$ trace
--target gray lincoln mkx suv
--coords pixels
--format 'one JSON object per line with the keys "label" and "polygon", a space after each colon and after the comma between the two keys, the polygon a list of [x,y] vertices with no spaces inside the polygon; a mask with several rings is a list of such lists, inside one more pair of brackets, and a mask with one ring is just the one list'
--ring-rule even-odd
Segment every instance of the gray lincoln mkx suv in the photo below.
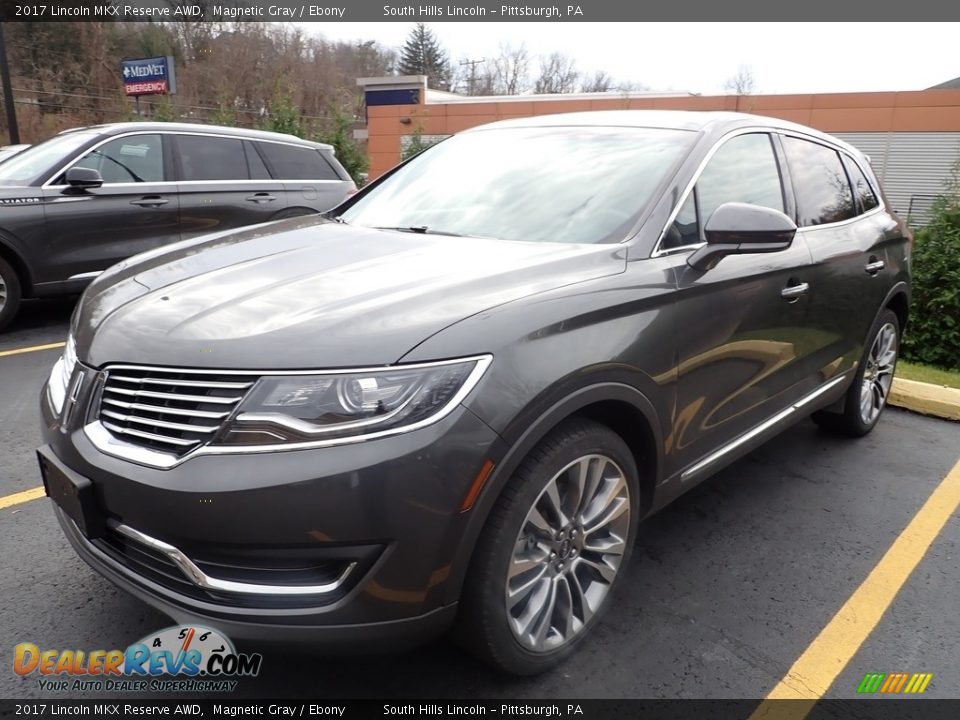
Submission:
{"label": "gray lincoln mkx suv", "polygon": [[45,483],[67,536],[83,558],[107,578],[181,622],[202,622],[239,638],[284,638],[332,646],[386,646],[419,641],[452,626],[474,652],[511,673],[534,673],[557,663],[586,637],[626,572],[639,521],[798,419],[810,415],[823,427],[857,437],[872,430],[886,402],[909,304],[910,234],[888,207],[865,156],[840,141],[805,127],[747,114],[635,112],[568,114],[497,123],[462,133],[405,162],[324,217],[292,219],[184,241],[116,264],[90,284],[74,316],[65,353],[52,372],[41,399],[46,444],[38,452]]}

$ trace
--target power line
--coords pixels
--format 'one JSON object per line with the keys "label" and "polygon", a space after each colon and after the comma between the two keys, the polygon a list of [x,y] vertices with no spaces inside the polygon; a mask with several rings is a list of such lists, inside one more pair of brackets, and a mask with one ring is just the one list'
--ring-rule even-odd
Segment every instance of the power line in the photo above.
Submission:
{"label": "power line", "polygon": [[[101,95],[29,89],[25,88],[13,88],[16,93],[29,93],[48,96],[84,98],[115,103],[121,107],[125,104],[126,96]],[[173,103],[174,109],[193,110],[200,110],[214,112],[222,110],[229,110],[233,112],[257,116],[269,115],[268,112],[252,109],[232,107],[194,105],[176,102],[174,99]],[[336,119],[332,116],[318,116],[301,114],[301,118],[309,120],[329,120]],[[92,108],[73,105],[65,105],[61,103],[48,103],[59,107],[88,110],[98,110],[98,108]],[[27,100],[14,100],[15,104],[36,105],[40,103]]]}

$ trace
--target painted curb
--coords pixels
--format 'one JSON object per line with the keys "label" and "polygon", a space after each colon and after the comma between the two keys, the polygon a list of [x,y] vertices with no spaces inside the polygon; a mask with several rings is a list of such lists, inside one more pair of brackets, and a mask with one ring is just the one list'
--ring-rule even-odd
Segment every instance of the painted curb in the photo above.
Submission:
{"label": "painted curb", "polygon": [[960,421],[960,390],[937,385],[898,378],[894,378],[888,400],[890,404],[923,414],[956,421]]}

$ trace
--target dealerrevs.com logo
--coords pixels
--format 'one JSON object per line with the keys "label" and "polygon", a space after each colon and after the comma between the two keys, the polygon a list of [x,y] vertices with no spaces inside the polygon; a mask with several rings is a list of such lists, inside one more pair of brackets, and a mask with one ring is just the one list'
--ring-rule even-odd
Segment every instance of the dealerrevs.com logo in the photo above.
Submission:
{"label": "dealerrevs.com logo", "polygon": [[219,631],[199,626],[175,626],[147,636],[123,650],[72,650],[42,649],[34,643],[19,643],[14,650],[14,672],[21,676],[38,675],[39,688],[44,691],[64,692],[87,691],[125,691],[228,692],[236,689],[238,677],[254,677],[259,673],[262,661],[260,653],[237,653],[231,641]]}

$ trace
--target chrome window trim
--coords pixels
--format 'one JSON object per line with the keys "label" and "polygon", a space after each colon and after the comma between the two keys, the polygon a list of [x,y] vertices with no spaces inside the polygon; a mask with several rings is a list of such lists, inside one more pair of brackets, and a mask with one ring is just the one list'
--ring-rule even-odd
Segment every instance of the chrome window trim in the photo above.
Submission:
{"label": "chrome window trim", "polygon": [[732,138],[746,134],[767,133],[793,137],[822,145],[845,155],[851,159],[863,173],[878,201],[877,207],[848,219],[820,225],[797,227],[798,232],[841,226],[886,210],[886,207],[881,195],[869,180],[871,176],[864,171],[854,154],[845,148],[829,140],[795,130],[768,126],[751,126],[730,131],[717,140],[701,161],[679,198],[661,232],[650,258],[654,258],[692,251],[704,246],[703,242],[662,250],[661,245],[669,228],[675,220],[706,166],[720,148]]}
{"label": "chrome window trim", "polygon": [[[51,182],[72,167],[90,153],[108,142],[125,137],[133,137],[143,135],[186,135],[206,137],[214,137],[255,142],[267,142],[282,145],[315,150],[322,153],[324,149],[307,144],[271,139],[252,138],[235,135],[194,131],[154,129],[155,130],[136,130],[109,136],[89,147],[79,156],[66,163],[50,176],[50,179],[41,185],[41,189],[61,189],[71,187],[67,184],[55,185]],[[287,180],[270,178],[269,179],[178,181],[167,180],[149,183],[104,183],[102,187],[113,187],[157,185],[178,185],[192,183],[251,183],[274,182],[290,183],[305,182],[350,182],[346,180]]]}
{"label": "chrome window trim", "polygon": [[877,214],[885,209],[881,203],[878,207],[872,209],[866,212],[845,220],[822,224],[818,225],[804,226],[796,228],[798,233],[805,233],[820,230],[826,228],[835,228],[850,224],[852,223]]}
{"label": "chrome window trim", "polygon": [[301,376],[336,375],[393,370],[406,370],[437,367],[474,361],[476,365],[455,395],[437,412],[412,424],[362,435],[266,445],[216,445],[202,444],[180,457],[125,442],[111,434],[97,418],[83,427],[83,432],[90,442],[102,453],[139,464],[163,470],[175,467],[194,457],[208,455],[231,455],[294,451],[360,443],[415,431],[440,422],[454,411],[479,382],[493,360],[492,354],[479,355],[439,361],[344,369],[318,370],[235,370],[191,369],[141,365],[119,364],[105,366],[100,373],[121,369],[153,370],[169,372],[179,370],[196,374],[278,376]]}

